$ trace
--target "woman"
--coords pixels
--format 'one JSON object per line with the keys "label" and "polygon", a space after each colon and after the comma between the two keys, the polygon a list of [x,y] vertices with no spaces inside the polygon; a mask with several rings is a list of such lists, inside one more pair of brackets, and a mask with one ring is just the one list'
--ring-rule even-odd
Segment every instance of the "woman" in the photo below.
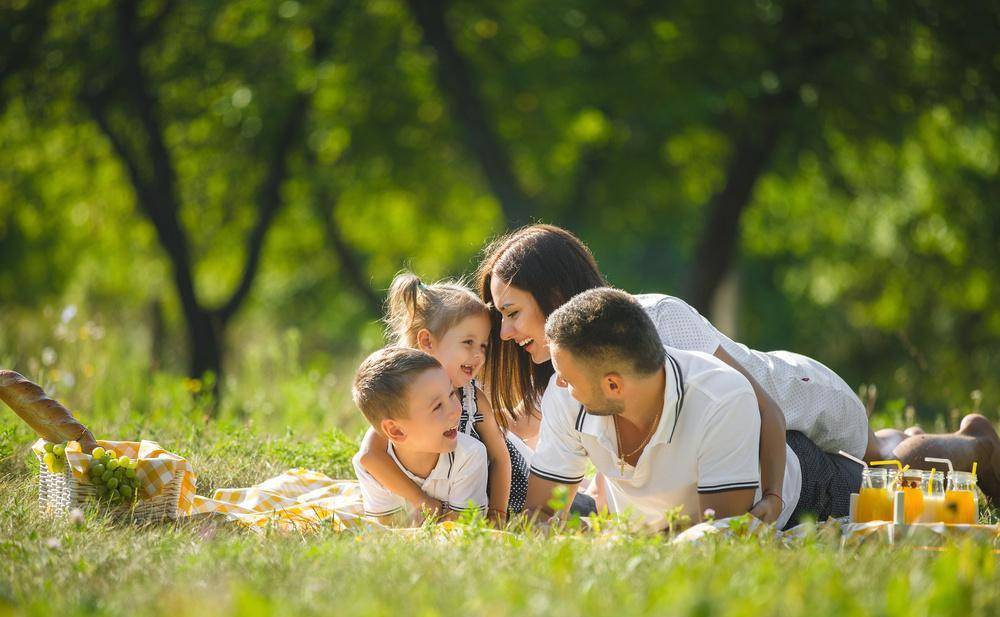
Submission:
{"label": "woman", "polygon": [[[492,242],[485,250],[477,275],[479,294],[491,308],[491,338],[484,376],[494,409],[517,410],[513,430],[529,441],[537,428],[538,403],[553,373],[544,330],[546,316],[572,297],[585,290],[608,285],[588,248],[574,234],[558,227],[540,224],[522,228]],[[761,499],[750,512],[766,522],[775,522],[782,509],[781,495],[785,460],[785,430],[801,431],[827,453],[843,449],[857,457],[878,454],[878,441],[869,429],[865,408],[849,386],[829,368],[807,357],[786,352],[759,353],[729,339],[680,299],[662,295],[649,294],[636,297],[654,320],[664,345],[713,354],[746,376],[757,396],[761,415]]]}

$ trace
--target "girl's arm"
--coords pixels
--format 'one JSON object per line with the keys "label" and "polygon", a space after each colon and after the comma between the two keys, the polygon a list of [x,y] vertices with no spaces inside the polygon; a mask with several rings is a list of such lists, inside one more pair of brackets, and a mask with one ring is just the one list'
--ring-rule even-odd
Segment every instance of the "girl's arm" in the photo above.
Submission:
{"label": "girl's arm", "polygon": [[428,510],[434,513],[439,513],[442,508],[441,502],[425,494],[418,485],[403,473],[390,457],[387,450],[387,441],[382,435],[370,428],[362,441],[360,449],[362,465],[379,483],[389,491],[402,497],[419,511]]}
{"label": "girl's arm", "polygon": [[481,437],[486,448],[489,467],[489,510],[490,518],[496,522],[502,523],[506,518],[511,486],[511,461],[504,435],[497,422],[487,396],[477,388],[476,393],[477,406],[484,419],[476,424],[476,430]]}
{"label": "girl's arm", "polygon": [[761,419],[759,453],[761,472],[761,485],[762,499],[751,507],[750,513],[767,523],[774,523],[781,513],[784,504],[781,498],[786,458],[786,447],[785,434],[786,426],[784,414],[777,404],[763,389],[755,379],[731,356],[720,345],[714,355],[744,375],[752,386],[757,398]]}

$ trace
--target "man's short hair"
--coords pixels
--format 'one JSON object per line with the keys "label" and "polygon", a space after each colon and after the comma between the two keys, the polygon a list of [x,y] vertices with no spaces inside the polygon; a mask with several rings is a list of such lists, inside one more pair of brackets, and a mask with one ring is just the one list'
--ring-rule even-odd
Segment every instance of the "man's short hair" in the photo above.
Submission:
{"label": "man's short hair", "polygon": [[360,365],[355,376],[352,389],[352,399],[375,430],[381,433],[381,424],[384,419],[407,418],[406,397],[408,388],[417,377],[425,371],[435,368],[441,368],[440,363],[433,357],[419,350],[403,347],[386,347],[371,354]]}
{"label": "man's short hair", "polygon": [[648,375],[663,367],[665,360],[665,351],[655,326],[643,307],[628,293],[607,287],[585,291],[573,297],[550,315],[546,324],[546,338],[557,346],[567,350],[582,361],[591,365],[605,366],[609,363],[627,362],[635,373]]}

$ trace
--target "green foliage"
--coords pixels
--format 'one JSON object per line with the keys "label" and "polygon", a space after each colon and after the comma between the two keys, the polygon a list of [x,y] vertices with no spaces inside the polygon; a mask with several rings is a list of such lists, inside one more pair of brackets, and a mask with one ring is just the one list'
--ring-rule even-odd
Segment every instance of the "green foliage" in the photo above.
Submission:
{"label": "green foliage", "polygon": [[[996,413],[1000,391],[993,374],[1000,342],[997,275],[1000,228],[995,208],[998,157],[995,7],[985,4],[770,0],[754,2],[459,2],[448,3],[446,21],[490,123],[539,219],[565,224],[587,240],[612,282],[625,289],[683,294],[712,200],[731,178],[730,161],[772,116],[780,120],[740,228],[738,339],[754,347],[801,350],[831,365],[852,384],[874,380],[887,398],[905,397],[926,419],[980,388],[987,413]],[[409,266],[428,278],[469,272],[482,243],[505,226],[500,202],[468,144],[469,124],[435,74],[438,60],[405,2],[171,2],[136,0],[137,19],[148,39],[138,57],[171,162],[198,297],[214,308],[237,287],[259,210],[257,199],[289,109],[306,97],[302,138],[289,150],[279,213],[264,241],[261,268],[225,342],[231,372],[245,375],[262,347],[291,329],[300,333],[303,372],[330,356],[352,357],[381,343],[367,286],[378,296],[398,269]],[[86,103],[116,78],[126,54],[117,35],[124,0],[53,1],[46,21],[37,17],[49,3],[16,2],[3,9],[4,33],[0,97],[0,359],[30,372],[62,307],[73,304],[89,319],[103,320],[133,355],[123,370],[138,382],[149,378],[141,366],[184,370],[186,324],[163,242],[140,207],[131,170]],[[146,144],[127,97],[116,91],[107,110],[110,124],[134,150]],[[138,156],[135,174],[150,175],[153,162]],[[237,416],[245,402],[226,403]]]}

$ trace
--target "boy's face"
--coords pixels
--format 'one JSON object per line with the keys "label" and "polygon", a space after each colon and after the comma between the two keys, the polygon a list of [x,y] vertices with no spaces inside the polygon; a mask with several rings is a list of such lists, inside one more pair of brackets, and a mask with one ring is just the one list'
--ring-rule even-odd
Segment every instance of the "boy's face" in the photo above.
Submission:
{"label": "boy's face", "polygon": [[441,368],[432,368],[423,372],[411,382],[405,395],[407,414],[406,418],[384,420],[382,426],[384,435],[397,445],[414,451],[432,453],[444,453],[454,451],[457,443],[457,432],[461,409],[461,405],[447,372]]}

